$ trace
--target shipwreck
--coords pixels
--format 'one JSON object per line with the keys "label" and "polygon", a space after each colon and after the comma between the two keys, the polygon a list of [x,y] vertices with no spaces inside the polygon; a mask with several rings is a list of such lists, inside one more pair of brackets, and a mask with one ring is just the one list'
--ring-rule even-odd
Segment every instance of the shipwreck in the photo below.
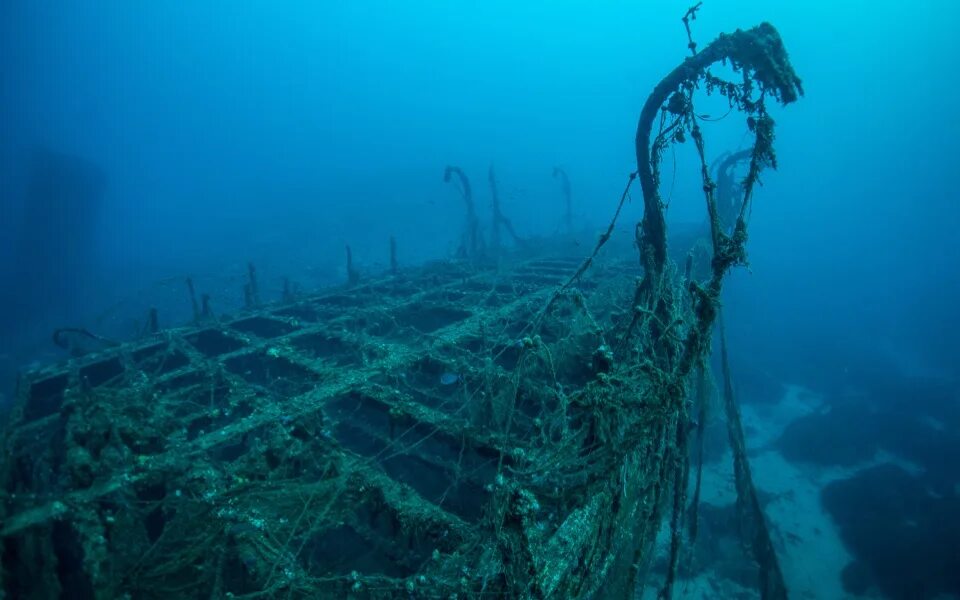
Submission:
{"label": "shipwreck", "polygon": [[[645,211],[632,248],[604,253],[614,222],[587,258],[530,243],[494,256],[482,242],[467,183],[468,220],[459,259],[400,269],[376,278],[351,275],[349,285],[266,305],[252,295],[247,309],[232,318],[215,318],[204,309],[188,327],[152,330],[141,340],[103,349],[22,376],[17,405],[4,435],[0,485],[0,589],[6,598],[631,598],[650,569],[653,540],[665,522],[671,533],[670,555],[660,594],[669,598],[688,532],[696,530],[696,441],[703,385],[726,272],[746,260],[747,218],[761,169],[774,165],[774,124],[766,105],[796,101],[803,91],[776,29],[765,24],[727,34],[700,48],[690,39],[690,56],[658,82],[643,107],[636,134],[637,171],[630,175],[616,214],[638,181]],[[692,143],[700,157],[707,227],[699,252],[667,247],[667,221],[659,189],[661,156],[667,147]],[[753,134],[745,173],[735,205],[722,198],[707,165],[704,134],[693,105],[695,89],[723,95]],[[750,479],[731,390],[725,390],[743,516],[763,598],[787,597]],[[734,68],[737,81],[712,76],[710,66],[723,62]]]}

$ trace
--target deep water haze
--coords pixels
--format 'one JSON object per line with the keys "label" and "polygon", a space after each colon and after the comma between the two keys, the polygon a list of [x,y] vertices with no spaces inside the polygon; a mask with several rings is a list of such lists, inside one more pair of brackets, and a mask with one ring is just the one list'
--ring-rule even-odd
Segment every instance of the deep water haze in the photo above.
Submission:
{"label": "deep water haze", "polygon": [[[69,357],[50,337],[57,327],[79,328],[108,340],[133,340],[147,329],[149,310],[156,307],[162,328],[184,325],[192,318],[185,279],[189,278],[221,315],[241,309],[249,263],[255,264],[264,300],[279,301],[285,286],[310,291],[347,282],[346,247],[361,277],[388,271],[392,236],[401,267],[455,258],[464,224],[464,200],[443,177],[446,165],[457,165],[470,177],[480,221],[490,223],[489,168],[495,171],[501,206],[523,237],[547,239],[564,229],[562,188],[554,167],[570,175],[573,223],[583,243],[570,251],[585,256],[610,221],[627,178],[636,168],[635,135],[640,107],[658,81],[690,53],[682,18],[692,0],[651,2],[227,1],[1,0],[0,13],[0,408],[13,404],[18,373]],[[960,449],[960,184],[960,3],[953,0],[808,2],[706,0],[690,26],[701,47],[721,34],[768,21],[778,28],[805,89],[803,99],[786,107],[769,103],[776,128],[777,169],[764,170],[749,219],[748,266],[734,269],[723,292],[723,314],[735,374],[745,401],[774,404],[791,384],[826,398],[811,419],[765,437],[762,418],[752,432],[791,462],[848,468],[889,452],[916,469],[871,465],[866,478],[823,482],[825,503],[852,558],[843,579],[847,592],[874,590],[890,597],[912,597],[915,581],[880,578],[884,563],[868,549],[915,535],[915,546],[946,555],[937,523],[957,523]],[[704,203],[699,160],[690,142],[665,153],[661,184],[671,227],[703,225]],[[741,115],[701,89],[695,99],[708,135],[707,159],[747,147],[750,139]],[[855,504],[878,494],[887,480],[903,486],[914,528],[880,530]],[[630,245],[644,206],[636,187],[613,233],[622,248]],[[926,574],[934,592],[954,593],[945,568]],[[442,373],[453,386],[461,374]]]}
{"label": "deep water haze", "polygon": [[[58,2],[10,0],[2,6],[1,142],[3,272],[11,270],[18,239],[47,234],[21,227],[31,156],[38,148],[79,157],[101,169],[106,182],[100,205],[81,226],[91,230],[82,287],[55,300],[67,309],[14,323],[27,345],[65,318],[83,322],[120,302],[115,319],[139,317],[156,282],[169,278],[241,275],[246,260],[256,261],[274,288],[287,275],[310,287],[339,280],[345,242],[370,269],[386,262],[386,238],[393,233],[407,262],[449,254],[458,233],[461,205],[439,176],[446,163],[463,165],[483,193],[485,166],[496,164],[507,206],[521,229],[549,234],[559,226],[558,187],[549,175],[553,165],[565,165],[574,184],[578,219],[599,229],[608,218],[633,160],[633,133],[641,101],[657,79],[686,53],[681,3],[390,3],[194,3]],[[697,40],[768,19],[781,29],[808,96],[789,111],[778,111],[780,171],[766,174],[751,228],[751,274],[739,272],[729,302],[735,344],[755,356],[795,352],[822,370],[888,346],[942,370],[958,364],[951,341],[960,334],[954,301],[960,294],[956,233],[960,221],[954,181],[958,133],[954,19],[959,10],[953,2],[895,3],[717,2],[707,2],[693,28]],[[679,220],[698,218],[697,180],[678,176],[670,217]],[[715,154],[737,147],[743,133],[736,129]],[[218,289],[224,304],[240,301],[239,292]],[[621,230],[639,217],[640,206],[632,205]],[[682,167],[694,165],[690,155],[676,158]]]}

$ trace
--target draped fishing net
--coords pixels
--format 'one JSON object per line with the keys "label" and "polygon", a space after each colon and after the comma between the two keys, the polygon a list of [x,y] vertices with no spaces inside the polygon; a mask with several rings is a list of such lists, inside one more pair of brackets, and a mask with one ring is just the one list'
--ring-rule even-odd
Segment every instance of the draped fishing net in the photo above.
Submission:
{"label": "draped fishing net", "polygon": [[[670,560],[661,596],[670,597],[687,523],[690,433],[703,409],[702,376],[725,273],[745,260],[746,217],[759,172],[775,162],[768,98],[789,104],[802,92],[775,28],[766,24],[720,37],[690,57],[658,83],[643,109],[637,135],[638,171],[630,176],[616,215],[639,179],[645,210],[633,250],[608,248],[616,216],[587,261],[531,244],[493,259],[484,255],[471,210],[460,261],[433,264],[275,305],[253,307],[234,319],[201,317],[192,327],[157,332],[148,338],[31,373],[19,385],[20,404],[4,439],[1,587],[8,597],[135,598],[630,597],[642,582],[663,517],[671,514]],[[668,257],[658,170],[663,149],[690,138],[699,152],[710,232],[706,249],[678,268]],[[746,117],[754,139],[737,213],[722,224],[693,101],[696,88],[722,94]],[[752,490],[738,423],[730,428],[738,462],[737,480],[767,598],[787,595]],[[710,75],[709,66],[725,60],[743,80],[728,83]]]}

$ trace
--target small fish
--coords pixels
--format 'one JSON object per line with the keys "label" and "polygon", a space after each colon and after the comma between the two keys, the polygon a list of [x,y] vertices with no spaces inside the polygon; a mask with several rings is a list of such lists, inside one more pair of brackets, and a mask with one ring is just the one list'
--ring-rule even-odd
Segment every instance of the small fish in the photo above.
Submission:
{"label": "small fish", "polygon": [[452,373],[447,372],[442,374],[439,379],[441,385],[447,386],[452,385],[456,383],[460,380],[460,376],[458,374]]}

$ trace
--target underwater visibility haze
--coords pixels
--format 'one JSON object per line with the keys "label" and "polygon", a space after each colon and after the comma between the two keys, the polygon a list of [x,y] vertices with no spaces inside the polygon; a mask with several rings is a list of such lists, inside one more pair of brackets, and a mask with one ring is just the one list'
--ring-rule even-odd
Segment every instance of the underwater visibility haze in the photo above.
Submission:
{"label": "underwater visibility haze", "polygon": [[0,377],[0,598],[960,598],[960,268],[958,4],[951,1],[764,2],[753,0],[630,2],[162,2],[7,0],[0,4]]}

